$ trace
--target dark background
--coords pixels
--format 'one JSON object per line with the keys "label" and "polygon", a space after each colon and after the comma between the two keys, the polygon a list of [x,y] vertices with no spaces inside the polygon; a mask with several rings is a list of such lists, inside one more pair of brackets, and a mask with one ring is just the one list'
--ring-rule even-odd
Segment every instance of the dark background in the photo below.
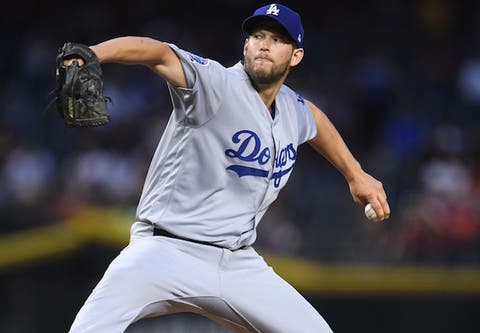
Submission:
{"label": "dark background", "polygon": [[[301,146],[295,170],[287,186],[260,224],[257,247],[278,254],[308,259],[321,264],[370,265],[384,267],[417,266],[421,267],[476,268],[480,261],[480,169],[479,165],[480,75],[480,3],[473,1],[399,1],[286,1],[282,2],[301,13],[305,29],[305,59],[289,76],[288,85],[319,106],[328,115],[366,171],[383,181],[393,213],[387,224],[368,223],[350,197],[348,186],[340,174],[307,146]],[[154,37],[229,66],[240,60],[244,37],[240,27],[243,20],[265,1],[84,1],[76,3],[59,1],[20,1],[4,4],[1,12],[0,93],[0,234],[7,235],[66,222],[81,209],[96,207],[119,210],[133,215],[148,164],[169,115],[170,101],[164,82],[144,67],[104,64],[106,94],[112,97],[110,125],[94,129],[66,129],[54,110],[47,110],[49,92],[55,87],[54,61],[57,48],[68,40],[91,45],[116,36],[135,35]],[[62,257],[0,270],[1,291],[0,332],[65,332],[79,308],[119,248],[96,245]],[[361,331],[478,332],[478,291],[463,295],[376,296],[306,295],[338,332]]]}

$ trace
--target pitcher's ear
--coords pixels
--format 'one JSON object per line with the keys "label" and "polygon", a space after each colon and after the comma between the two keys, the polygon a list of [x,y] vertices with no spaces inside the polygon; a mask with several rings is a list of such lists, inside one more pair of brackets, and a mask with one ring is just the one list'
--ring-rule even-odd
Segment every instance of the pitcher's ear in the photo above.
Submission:
{"label": "pitcher's ear", "polygon": [[290,66],[293,67],[294,67],[299,64],[302,60],[304,55],[304,49],[302,48],[298,48],[293,51],[292,57],[290,62]]}

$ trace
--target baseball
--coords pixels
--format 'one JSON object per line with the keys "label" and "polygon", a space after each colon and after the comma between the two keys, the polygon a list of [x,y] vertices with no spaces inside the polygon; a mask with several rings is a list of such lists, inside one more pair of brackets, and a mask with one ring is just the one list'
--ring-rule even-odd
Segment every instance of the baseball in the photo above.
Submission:
{"label": "baseball", "polygon": [[372,221],[378,221],[378,217],[375,211],[370,203],[368,203],[365,207],[365,214],[368,219]]}

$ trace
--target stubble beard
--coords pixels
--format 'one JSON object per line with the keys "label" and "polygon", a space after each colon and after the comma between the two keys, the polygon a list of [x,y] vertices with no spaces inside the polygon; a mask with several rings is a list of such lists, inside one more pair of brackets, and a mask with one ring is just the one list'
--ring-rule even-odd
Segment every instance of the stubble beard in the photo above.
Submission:
{"label": "stubble beard", "polygon": [[284,77],[289,70],[289,63],[286,62],[281,64],[273,64],[270,69],[270,70],[262,68],[255,68],[255,64],[253,59],[246,56],[244,58],[244,68],[247,73],[254,84],[272,84],[277,82]]}

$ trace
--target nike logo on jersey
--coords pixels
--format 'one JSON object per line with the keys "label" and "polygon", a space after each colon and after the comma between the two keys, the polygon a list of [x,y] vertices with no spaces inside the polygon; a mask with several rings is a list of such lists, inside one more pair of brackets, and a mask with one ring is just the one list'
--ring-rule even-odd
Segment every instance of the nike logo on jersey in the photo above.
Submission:
{"label": "nike logo on jersey", "polygon": [[[232,142],[236,145],[236,149],[227,149],[225,152],[226,156],[234,159],[238,159],[244,162],[255,164],[257,163],[262,166],[268,163],[272,157],[271,152],[269,147],[263,147],[259,136],[254,132],[250,130],[242,130],[235,133],[232,137]],[[274,171],[271,176],[274,181],[274,186],[279,188],[281,178],[288,174],[293,168],[296,159],[297,153],[292,143],[290,143],[278,151],[274,161],[274,170],[281,169],[278,171]],[[262,169],[251,166],[233,164],[225,169],[233,171],[240,177],[247,176],[251,176],[268,178],[269,174],[269,169]],[[291,164],[287,169],[283,169],[287,164]]]}

